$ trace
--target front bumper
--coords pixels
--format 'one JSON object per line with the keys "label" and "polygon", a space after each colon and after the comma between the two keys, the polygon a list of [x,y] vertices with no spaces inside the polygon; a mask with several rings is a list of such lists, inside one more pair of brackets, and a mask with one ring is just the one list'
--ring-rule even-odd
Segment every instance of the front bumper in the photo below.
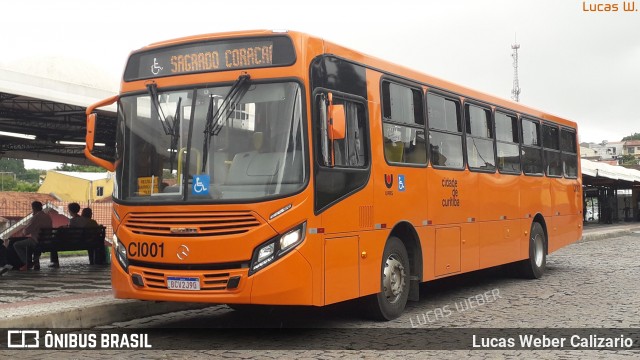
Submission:
{"label": "front bumper", "polygon": [[[115,297],[159,301],[191,302],[253,304],[280,305],[312,305],[312,269],[308,261],[302,256],[298,250],[294,250],[251,276],[248,276],[248,267],[211,270],[174,270],[130,265],[128,274],[124,271],[112,253],[111,268],[112,284]],[[167,288],[167,277],[194,277],[200,279],[200,290],[173,290]],[[134,285],[133,276],[140,276],[142,280],[142,286]]]}

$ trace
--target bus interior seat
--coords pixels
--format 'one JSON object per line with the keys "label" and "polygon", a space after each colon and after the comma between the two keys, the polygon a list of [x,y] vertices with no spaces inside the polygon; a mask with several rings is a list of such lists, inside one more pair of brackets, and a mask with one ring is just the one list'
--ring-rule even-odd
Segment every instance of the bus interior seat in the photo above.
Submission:
{"label": "bus interior seat", "polygon": [[242,185],[263,184],[268,182],[277,173],[277,158],[276,153],[259,153],[255,151],[250,151],[236,154],[231,164],[226,183],[237,185]]}
{"label": "bus interior seat", "polygon": [[391,162],[403,162],[404,147],[404,143],[397,141],[399,142],[385,142],[384,147],[387,160]]}
{"label": "bus interior seat", "polygon": [[[262,185],[272,183],[276,181],[278,177],[277,175],[280,170],[282,155],[281,153],[260,153],[254,151],[236,154],[231,164],[226,181],[227,184],[236,185]],[[296,184],[301,182],[302,170],[302,159],[300,151],[291,153],[287,153],[287,159],[292,159],[292,163],[286,167],[282,179],[282,183],[289,184]]]}
{"label": "bus interior seat", "polygon": [[412,146],[412,148],[404,152],[405,156],[405,160],[407,163],[420,164],[426,164],[427,160],[426,152],[426,148],[424,144],[420,144],[423,146]]}
{"label": "bus interior seat", "polygon": [[213,171],[211,179],[213,184],[222,184],[226,181],[227,173],[227,166],[226,162],[228,157],[228,154],[224,152],[215,152],[213,155],[213,164],[212,162]]}

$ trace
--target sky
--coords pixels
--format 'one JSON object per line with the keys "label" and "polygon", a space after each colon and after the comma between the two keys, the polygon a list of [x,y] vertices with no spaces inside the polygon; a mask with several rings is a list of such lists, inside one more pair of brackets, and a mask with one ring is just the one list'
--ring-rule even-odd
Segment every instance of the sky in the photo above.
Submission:
{"label": "sky", "polygon": [[[580,142],[620,141],[624,136],[640,131],[640,115],[636,109],[640,103],[640,11],[624,12],[623,1],[533,0],[482,1],[476,0],[310,1],[306,0],[178,1],[155,0],[151,1],[22,0],[3,4],[3,18],[0,26],[0,67],[11,68],[26,63],[60,57],[82,61],[93,67],[117,89],[129,52],[154,42],[197,34],[256,29],[286,29],[306,32],[363,52],[502,98],[510,98],[514,74],[511,44],[520,43],[519,62],[520,103],[578,122]],[[618,5],[618,11],[592,11],[606,3]],[[640,10],[640,0],[635,5]]]}

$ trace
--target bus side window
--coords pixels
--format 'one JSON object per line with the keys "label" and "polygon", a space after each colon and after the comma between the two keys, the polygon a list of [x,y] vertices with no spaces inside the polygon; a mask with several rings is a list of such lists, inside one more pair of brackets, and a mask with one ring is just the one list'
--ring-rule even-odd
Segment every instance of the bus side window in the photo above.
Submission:
{"label": "bus side window", "polygon": [[545,164],[545,172],[547,176],[556,177],[562,176],[562,167],[560,151],[559,136],[559,130],[557,126],[547,124],[543,124],[543,141]]}
{"label": "bus side window", "polygon": [[334,159],[334,165],[340,167],[363,167],[367,164],[366,153],[366,143],[367,139],[366,132],[364,110],[362,104],[349,101],[343,101],[334,96],[334,104],[340,104],[341,102],[344,107],[346,124],[345,129],[345,138],[333,141]]}
{"label": "bus side window", "polygon": [[468,104],[465,107],[466,116],[467,160],[470,169],[495,172],[495,157],[493,141],[494,135],[491,114],[491,110],[474,105]]}
{"label": "bus side window", "polygon": [[[340,199],[346,197],[366,185],[369,179],[370,169],[369,130],[366,109],[364,103],[336,93],[318,92],[314,102],[315,123],[313,127],[316,150],[315,160],[317,164],[314,184],[315,198],[314,208],[318,211],[323,211],[334,204]],[[341,118],[339,111],[344,111],[344,133],[342,133]],[[328,123],[330,118],[337,121],[333,123]],[[334,106],[329,106],[330,102]]]}
{"label": "bus side window", "polygon": [[384,147],[385,160],[392,163],[427,164],[426,141],[424,131],[423,95],[421,90],[389,82],[390,81],[382,81],[382,90],[383,125]]}
{"label": "bus side window", "polygon": [[512,115],[508,115],[499,111],[495,111],[495,116],[496,138],[497,147],[498,170],[502,173],[520,174],[521,170],[520,157],[519,137],[517,117]]}
{"label": "bus side window", "polygon": [[427,115],[429,126],[430,159],[433,166],[456,169],[464,169],[464,161],[462,143],[462,127],[459,102],[433,93],[427,93]]}
{"label": "bus side window", "polygon": [[539,122],[527,119],[522,119],[522,166],[523,170],[526,175],[543,175],[543,156],[541,143],[540,126]]}
{"label": "bus side window", "polygon": [[562,154],[562,160],[563,166],[564,176],[568,178],[577,178],[577,162],[576,139],[575,132],[567,129],[561,129],[561,136],[560,143]]}

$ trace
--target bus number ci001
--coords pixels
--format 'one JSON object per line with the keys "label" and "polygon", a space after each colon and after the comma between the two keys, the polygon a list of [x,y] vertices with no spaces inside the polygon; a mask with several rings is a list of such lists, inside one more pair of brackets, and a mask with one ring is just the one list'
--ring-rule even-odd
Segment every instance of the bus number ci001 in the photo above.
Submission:
{"label": "bus number ci001", "polygon": [[133,242],[128,245],[128,252],[129,256],[136,257],[136,256],[145,257],[164,257],[164,243],[158,244],[154,242],[149,243],[145,242]]}

